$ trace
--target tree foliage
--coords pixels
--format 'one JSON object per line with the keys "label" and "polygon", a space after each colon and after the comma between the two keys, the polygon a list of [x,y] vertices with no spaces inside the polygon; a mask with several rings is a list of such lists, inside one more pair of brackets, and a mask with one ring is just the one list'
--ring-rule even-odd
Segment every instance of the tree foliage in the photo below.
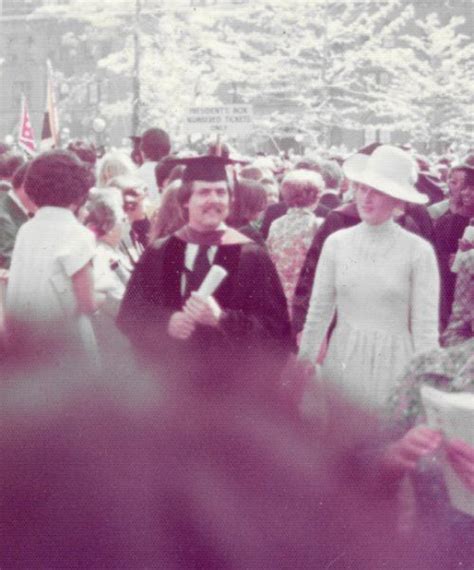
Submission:
{"label": "tree foliage", "polygon": [[459,32],[459,28],[465,21],[460,17],[453,18],[445,25],[441,24],[439,17],[435,14],[430,14],[425,20],[416,22],[416,30],[414,34],[405,34],[400,40],[411,49],[413,56],[405,62],[404,76],[397,86],[403,97],[405,106],[409,113],[409,125],[416,139],[430,146],[436,143],[441,148],[447,146],[451,141],[472,139],[472,132],[474,124],[474,102],[473,95],[474,73],[474,45],[469,37]]}
{"label": "tree foliage", "polygon": [[220,34],[225,49],[217,49],[213,54],[215,69],[225,83],[238,83],[240,95],[244,101],[252,103],[261,109],[274,109],[270,115],[263,114],[260,121],[262,125],[277,131],[295,130],[325,133],[332,127],[361,128],[369,121],[376,126],[394,125],[403,119],[400,107],[391,87],[393,79],[397,74],[398,60],[407,57],[406,49],[396,46],[396,37],[413,16],[413,7],[398,0],[390,0],[377,3],[378,9],[374,10],[374,3],[368,4],[355,0],[326,2],[322,0],[307,2],[288,3],[280,2],[250,3],[237,12],[214,19],[209,34]]}
{"label": "tree foliage", "polygon": [[[213,105],[221,101],[251,103],[255,108],[256,128],[278,135],[289,133],[308,133],[315,140],[326,137],[332,128],[361,129],[368,125],[377,128],[409,131],[418,139],[429,143],[438,138],[447,141],[461,134],[467,136],[471,101],[473,47],[458,29],[462,21],[456,17],[444,26],[434,14],[423,20],[415,19],[415,9],[409,0],[303,0],[292,2],[273,0],[206,6],[154,0],[142,0],[87,2],[72,0],[65,6],[48,6],[42,12],[63,22],[68,30],[63,37],[64,44],[85,43],[96,66],[84,70],[83,75],[69,78],[76,83],[109,76],[118,86],[116,96],[100,105],[100,113],[110,119],[126,118],[139,109],[141,127],[158,123],[176,134],[188,107]],[[139,95],[130,88],[135,75],[139,81]],[[76,21],[80,26],[71,32],[66,26]]]}

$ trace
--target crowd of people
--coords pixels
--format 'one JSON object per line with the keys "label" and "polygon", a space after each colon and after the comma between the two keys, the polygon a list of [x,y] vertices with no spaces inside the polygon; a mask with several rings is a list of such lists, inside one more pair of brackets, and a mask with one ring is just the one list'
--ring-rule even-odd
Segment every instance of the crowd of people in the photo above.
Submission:
{"label": "crowd of people", "polygon": [[[448,463],[474,501],[474,447],[428,426],[419,390],[425,383],[450,392],[472,392],[474,385],[474,152],[429,160],[410,148],[375,143],[344,156],[326,150],[303,156],[235,157],[225,144],[210,145],[206,155],[174,151],[168,133],[152,127],[136,139],[133,153],[112,149],[98,159],[93,146],[81,140],[27,159],[7,147],[0,149],[0,256],[2,369],[10,379],[3,385],[2,416],[10,419],[0,447],[12,465],[5,468],[4,499],[8,516],[0,556],[1,567],[61,567],[59,560],[82,551],[86,567],[241,568],[474,568],[474,517],[451,506],[441,468]],[[79,453],[82,477],[90,468],[104,495],[73,482],[74,449]],[[67,534],[75,524],[84,527],[93,493],[100,495],[90,512],[99,540],[83,528],[74,540]],[[36,467],[46,488],[54,478],[55,500],[36,486],[28,490]],[[65,485],[70,485],[75,508],[68,511]],[[132,469],[122,469],[121,455],[131,453]],[[80,442],[69,439],[73,428],[85,432]],[[55,474],[47,459],[67,465]],[[23,566],[12,564],[21,543]],[[40,435],[28,440],[29,432],[41,425]],[[346,523],[342,512],[357,507]],[[20,441],[25,449],[14,459]],[[142,530],[133,535],[133,520]]]}

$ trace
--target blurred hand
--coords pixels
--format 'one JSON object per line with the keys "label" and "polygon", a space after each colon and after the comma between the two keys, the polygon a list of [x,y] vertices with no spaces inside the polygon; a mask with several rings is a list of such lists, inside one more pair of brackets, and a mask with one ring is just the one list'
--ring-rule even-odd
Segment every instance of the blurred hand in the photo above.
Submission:
{"label": "blurred hand", "polygon": [[300,360],[297,356],[292,354],[288,359],[282,374],[282,380],[283,384],[289,384],[293,383],[295,377],[301,378],[305,381],[316,376],[315,365],[308,360]]}
{"label": "blurred hand", "polygon": [[195,327],[195,323],[184,312],[180,311],[174,313],[171,317],[168,326],[168,333],[171,337],[182,340],[187,340],[191,336],[194,331]]}
{"label": "blurred hand", "polygon": [[314,379],[316,376],[316,368],[315,364],[308,360],[302,360],[304,361],[299,361],[298,366],[298,368],[300,372],[306,380]]}
{"label": "blurred hand", "polygon": [[222,314],[222,310],[218,304],[212,296],[205,299],[196,292],[192,292],[183,309],[184,313],[193,321],[202,325],[217,327]]}
{"label": "blurred hand", "polygon": [[309,384],[316,376],[315,366],[309,360],[298,360],[296,355],[291,355],[288,360],[283,370],[281,377],[281,383],[282,391],[287,399],[297,405],[301,402],[303,395]]}
{"label": "blurred hand", "polygon": [[474,447],[471,446],[460,440],[453,440],[446,442],[445,449],[447,458],[452,467],[467,488],[474,493]]}
{"label": "blurred hand", "polygon": [[417,426],[409,431],[401,439],[390,445],[385,452],[383,461],[386,467],[402,472],[414,470],[420,458],[437,450],[441,443],[442,439],[441,433],[425,426]]}

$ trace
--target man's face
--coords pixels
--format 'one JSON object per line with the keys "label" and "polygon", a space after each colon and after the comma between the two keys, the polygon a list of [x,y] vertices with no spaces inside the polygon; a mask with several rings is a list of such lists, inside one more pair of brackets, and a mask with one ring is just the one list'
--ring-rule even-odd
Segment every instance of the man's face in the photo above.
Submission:
{"label": "man's face", "polygon": [[460,200],[460,194],[465,182],[466,173],[462,170],[451,170],[448,176],[448,185],[450,197],[453,202],[458,203]]}
{"label": "man's face", "polygon": [[230,198],[227,183],[224,181],[208,182],[204,181],[194,181],[192,184],[192,190],[190,198],[187,204],[189,216],[189,225],[194,229],[201,232],[215,230],[227,217],[229,213]]}

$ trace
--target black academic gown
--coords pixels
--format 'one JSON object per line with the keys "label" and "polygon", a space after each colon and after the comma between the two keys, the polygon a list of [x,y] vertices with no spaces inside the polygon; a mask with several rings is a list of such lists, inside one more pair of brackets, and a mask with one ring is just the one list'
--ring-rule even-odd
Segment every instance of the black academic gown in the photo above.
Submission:
{"label": "black academic gown", "polygon": [[470,221],[470,218],[457,213],[448,211],[437,220],[434,228],[435,240],[435,244],[439,262],[441,278],[441,319],[443,330],[448,323],[452,308],[457,273],[452,272],[450,266],[450,258],[458,251],[458,243]]}
{"label": "black academic gown", "polygon": [[270,356],[271,361],[281,363],[294,348],[285,297],[274,266],[265,250],[253,242],[219,245],[213,262],[227,269],[228,275],[213,296],[224,312],[218,328],[198,325],[190,338],[184,341],[171,338],[166,331],[172,313],[182,310],[185,300],[181,292],[181,281],[184,268],[186,242],[174,235],[156,242],[145,251],[132,276],[122,303],[117,322],[119,327],[128,337],[141,356],[147,359],[152,358],[159,368],[183,374],[189,374],[213,381],[219,376],[219,383],[223,376],[227,377],[244,363],[249,370],[256,371],[259,367],[258,359],[263,355]]}

